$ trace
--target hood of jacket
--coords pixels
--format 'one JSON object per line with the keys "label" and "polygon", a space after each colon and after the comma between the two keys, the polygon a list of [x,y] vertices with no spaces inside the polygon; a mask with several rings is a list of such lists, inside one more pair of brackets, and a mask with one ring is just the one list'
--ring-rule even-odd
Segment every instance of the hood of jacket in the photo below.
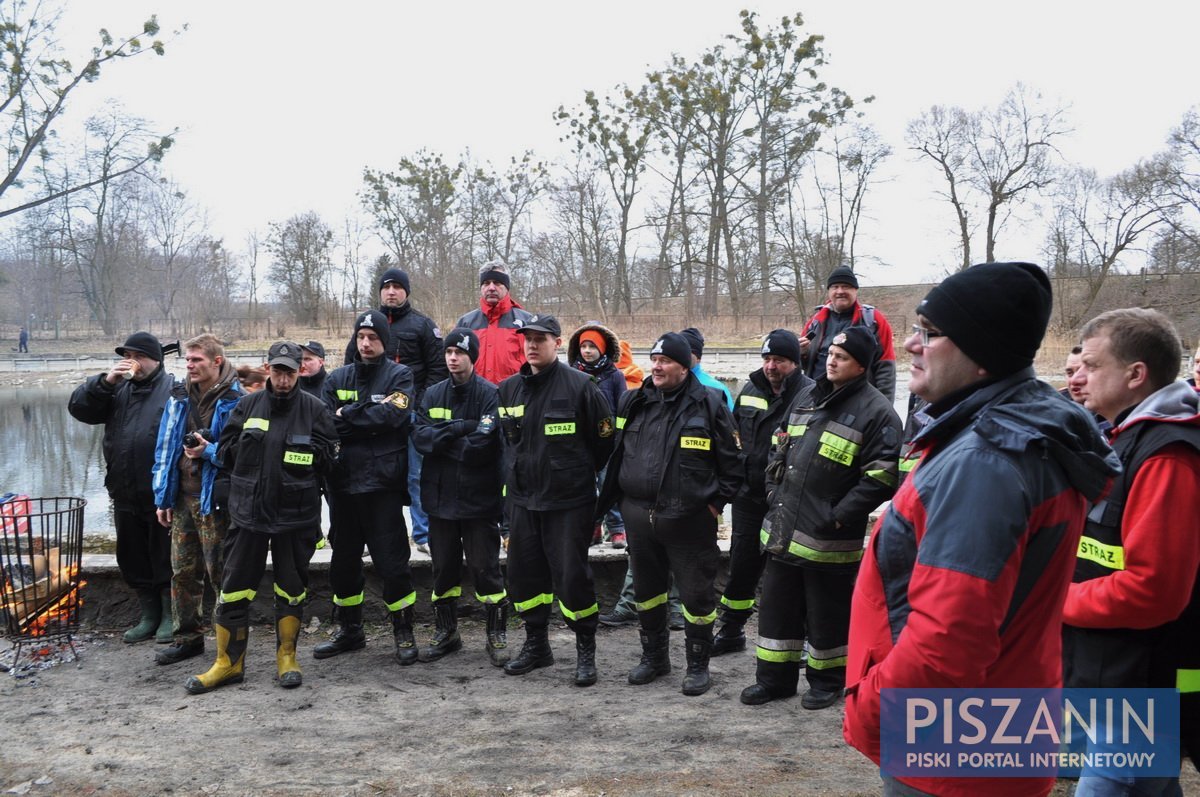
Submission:
{"label": "hood of jacket", "polygon": [[581,360],[580,349],[580,336],[585,332],[591,330],[599,333],[604,337],[606,350],[604,355],[610,363],[616,364],[620,356],[620,341],[614,333],[602,324],[596,321],[589,321],[573,332],[568,342],[568,363],[573,365]]}
{"label": "hood of jacket", "polygon": [[1111,478],[1121,471],[1119,459],[1106,442],[1089,412],[1060,394],[1048,384],[1036,379],[1031,367],[979,389],[930,422],[914,440],[914,447],[924,449],[950,438],[970,425],[975,434],[1002,451],[1020,453],[1032,448],[1040,449],[1043,456],[1053,458],[1063,469],[1073,487],[1093,503],[1106,492]]}
{"label": "hood of jacket", "polygon": [[1186,423],[1200,426],[1200,393],[1183,381],[1176,381],[1171,384],[1157,390],[1129,411],[1112,430],[1111,435],[1115,437],[1133,425],[1146,421]]}

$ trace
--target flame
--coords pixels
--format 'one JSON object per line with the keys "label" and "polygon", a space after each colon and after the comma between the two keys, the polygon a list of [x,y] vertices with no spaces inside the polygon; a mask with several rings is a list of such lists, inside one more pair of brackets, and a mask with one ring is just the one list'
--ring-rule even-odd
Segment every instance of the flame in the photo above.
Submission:
{"label": "flame", "polygon": [[[78,564],[73,564],[61,569],[45,582],[49,593],[61,592],[60,596],[45,608],[37,609],[18,623],[20,631],[27,638],[37,638],[45,636],[53,632],[55,626],[72,625],[82,604],[81,590],[87,581],[76,581],[79,571]],[[5,596],[11,599],[2,607],[9,611],[18,611],[29,608],[26,603],[18,603],[13,596]],[[42,596],[35,592],[35,599]]]}

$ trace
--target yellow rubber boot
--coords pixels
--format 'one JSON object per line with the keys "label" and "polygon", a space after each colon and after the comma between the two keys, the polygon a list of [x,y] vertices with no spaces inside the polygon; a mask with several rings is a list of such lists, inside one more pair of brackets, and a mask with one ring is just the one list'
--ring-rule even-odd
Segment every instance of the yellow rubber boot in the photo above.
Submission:
{"label": "yellow rubber boot", "polygon": [[218,647],[216,660],[207,672],[189,678],[184,687],[191,694],[203,694],[225,685],[243,682],[244,676],[244,660],[248,636],[248,625],[242,625],[230,627],[215,623],[214,628]]}
{"label": "yellow rubber boot", "polygon": [[277,616],[276,621],[277,643],[277,662],[278,680],[281,687],[286,688],[294,688],[302,685],[302,674],[296,658],[296,647],[301,625],[301,617],[290,616]]}

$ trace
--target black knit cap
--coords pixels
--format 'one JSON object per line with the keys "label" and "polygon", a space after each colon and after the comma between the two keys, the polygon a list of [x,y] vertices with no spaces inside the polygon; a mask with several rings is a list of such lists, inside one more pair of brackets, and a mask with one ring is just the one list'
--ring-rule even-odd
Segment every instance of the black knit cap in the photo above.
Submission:
{"label": "black knit cap", "polygon": [[981,263],[950,276],[929,292],[915,311],[947,336],[972,360],[994,377],[1004,377],[1030,366],[1045,334],[1052,308],[1051,284],[1045,272],[1034,264],[1022,262]]}
{"label": "black knit cap", "polygon": [[363,313],[357,318],[354,327],[354,336],[356,337],[359,330],[365,328],[370,329],[375,332],[386,349],[390,341],[390,328],[386,317],[378,311],[372,310]]}
{"label": "black knit cap", "polygon": [[845,284],[857,289],[859,285],[856,275],[850,268],[842,266],[834,269],[827,280],[827,288],[831,287],[836,284]]}
{"label": "black knit cap", "polygon": [[691,353],[698,358],[702,358],[705,342],[704,337],[700,330],[694,327],[690,327],[682,330],[678,333],[684,337],[689,346]]}
{"label": "black knit cap", "polygon": [[404,271],[398,268],[389,268],[381,275],[379,285],[380,291],[389,282],[398,284],[407,294],[411,294],[410,281],[408,274]]}
{"label": "black knit cap", "polygon": [[854,325],[847,328],[833,337],[830,345],[839,347],[856,360],[863,367],[869,369],[874,364],[878,351],[878,344],[874,333],[864,326]]}
{"label": "black knit cap", "polygon": [[772,331],[765,337],[761,352],[762,356],[773,355],[783,357],[797,363],[800,363],[800,349],[797,335],[792,331],[780,328]]}
{"label": "black knit cap", "polygon": [[511,283],[507,268],[503,261],[497,260],[492,260],[487,263],[480,269],[479,278],[479,284],[482,286],[484,282],[491,280],[503,284],[507,289],[511,290]]}
{"label": "black knit cap", "polygon": [[655,342],[650,352],[651,356],[658,354],[669,358],[681,364],[687,369],[691,369],[691,356],[693,351],[687,338],[683,333],[666,332]]}
{"label": "black knit cap", "polygon": [[122,357],[127,357],[126,351],[138,352],[160,362],[164,361],[162,347],[158,339],[151,333],[144,331],[138,331],[130,335],[122,346],[116,348],[115,353]]}
{"label": "black knit cap", "polygon": [[457,327],[444,338],[444,349],[455,348],[459,349],[467,354],[472,363],[476,362],[480,353],[480,345],[476,334],[470,329],[463,327]]}

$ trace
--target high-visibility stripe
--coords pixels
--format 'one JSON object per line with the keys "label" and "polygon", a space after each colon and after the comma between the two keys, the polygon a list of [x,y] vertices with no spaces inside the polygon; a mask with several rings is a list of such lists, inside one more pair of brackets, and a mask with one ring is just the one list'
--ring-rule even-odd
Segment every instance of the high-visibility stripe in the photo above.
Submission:
{"label": "high-visibility stripe", "polygon": [[306,466],[312,466],[315,456],[311,453],[305,453],[289,451],[284,451],[283,462],[287,464]]}
{"label": "high-visibility stripe", "polygon": [[721,604],[733,610],[748,610],[753,609],[756,600],[752,598],[745,600],[731,600],[722,594],[720,601]]}
{"label": "high-visibility stripe", "polygon": [[848,648],[844,645],[829,649],[817,649],[810,646],[808,650],[808,666],[814,669],[823,670],[847,666]]}
{"label": "high-visibility stripe", "polygon": [[431,407],[428,411],[428,415],[431,419],[440,420],[448,420],[452,419],[452,411],[450,408],[436,407]]}
{"label": "high-visibility stripe", "polygon": [[319,550],[324,549],[327,545],[327,539],[323,534],[317,541],[315,546],[315,550]]}
{"label": "high-visibility stripe", "polygon": [[636,602],[636,607],[638,611],[648,611],[667,602],[668,596],[665,592],[655,596],[644,602]]}
{"label": "high-visibility stripe", "polygon": [[762,397],[749,395],[743,395],[739,397],[739,405],[761,410],[768,410],[768,403],[767,399]]}
{"label": "high-visibility stripe", "polygon": [[897,484],[897,476],[886,470],[873,470],[867,469],[866,475],[885,485],[893,487]]}
{"label": "high-visibility stripe", "polygon": [[622,416],[617,416],[615,420],[616,430],[623,430],[625,427],[627,420],[628,419]]}
{"label": "high-visibility stripe", "polygon": [[863,550],[860,542],[853,551],[823,550],[818,550],[798,543],[794,541],[789,541],[788,552],[796,557],[816,562],[833,564],[857,562],[863,558]]}
{"label": "high-visibility stripe", "polygon": [[680,445],[681,449],[692,450],[698,450],[707,451],[711,450],[711,439],[700,437],[680,437]]}
{"label": "high-visibility stripe", "polygon": [[218,603],[230,603],[243,600],[253,601],[256,596],[256,590],[252,589],[246,589],[229,593],[221,592],[218,597]]}
{"label": "high-visibility stripe", "polygon": [[819,455],[844,465],[850,465],[861,449],[860,445],[848,439],[837,435],[827,430],[821,433],[820,444],[818,451]]}
{"label": "high-visibility stripe", "polygon": [[919,461],[920,457],[919,456],[909,456],[901,458],[899,462],[899,471],[902,473],[908,473],[912,471]]}
{"label": "high-visibility stripe", "polygon": [[577,612],[572,612],[559,600],[559,607],[561,612],[566,619],[577,621],[598,613],[598,605],[594,603],[590,606],[583,609]]}
{"label": "high-visibility stripe", "polygon": [[525,412],[525,405],[516,405],[514,406],[502,406],[498,407],[498,414],[502,417],[520,418],[524,416]]}
{"label": "high-visibility stripe", "polygon": [[247,419],[244,423],[243,428],[246,430],[256,429],[264,431],[268,431],[270,423],[269,419],[252,417]]}
{"label": "high-visibility stripe", "polygon": [[386,604],[387,608],[390,612],[396,612],[415,604],[416,600],[416,592],[414,591],[394,602]]}
{"label": "high-visibility stripe", "polygon": [[803,437],[807,430],[807,424],[789,424],[787,427],[787,434],[792,437]]}
{"label": "high-visibility stripe", "polygon": [[338,389],[336,391],[336,398],[340,401],[356,401],[358,398],[358,390]]}
{"label": "high-visibility stripe", "polygon": [[331,598],[335,606],[346,607],[360,605],[364,602],[364,594],[361,592],[356,595],[344,598],[340,598],[336,594]]}
{"label": "high-visibility stripe", "polygon": [[690,613],[686,606],[682,606],[682,612],[686,621],[696,625],[709,625],[715,622],[717,616],[717,612],[715,608],[709,614],[701,616]]}
{"label": "high-visibility stripe", "polygon": [[1177,683],[1176,687],[1179,692],[1186,694],[1200,692],[1200,669],[1179,669],[1177,672]]}
{"label": "high-visibility stripe", "polygon": [[1077,554],[1078,558],[1094,562],[1104,567],[1115,570],[1125,570],[1125,564],[1123,546],[1104,544],[1093,538],[1084,536],[1080,538]]}
{"label": "high-visibility stripe", "polygon": [[475,599],[479,602],[485,604],[500,604],[507,596],[506,590],[501,592],[487,595],[480,595],[479,593],[475,593]]}
{"label": "high-visibility stripe", "polygon": [[804,641],[795,639],[780,640],[760,637],[756,649],[756,657],[760,660],[775,663],[801,662],[805,659]]}
{"label": "high-visibility stripe", "polygon": [[573,435],[576,431],[576,426],[575,422],[558,422],[554,423],[546,423],[544,427],[544,435],[548,436],[567,435]]}
{"label": "high-visibility stripe", "polygon": [[287,601],[289,605],[294,606],[298,605],[303,602],[306,596],[306,590],[301,592],[299,596],[292,596],[282,589],[278,583],[274,583],[273,586],[275,594]]}
{"label": "high-visibility stripe", "polygon": [[551,593],[544,593],[535,596],[525,601],[514,601],[513,606],[518,613],[528,611],[542,605],[548,605],[553,603],[555,596]]}
{"label": "high-visibility stripe", "polygon": [[431,602],[437,602],[449,598],[457,598],[461,596],[462,591],[461,586],[455,586],[446,592],[440,594],[434,591],[431,595]]}
{"label": "high-visibility stripe", "polygon": [[761,544],[765,546],[769,541],[769,531],[765,528],[761,528],[759,536]]}

